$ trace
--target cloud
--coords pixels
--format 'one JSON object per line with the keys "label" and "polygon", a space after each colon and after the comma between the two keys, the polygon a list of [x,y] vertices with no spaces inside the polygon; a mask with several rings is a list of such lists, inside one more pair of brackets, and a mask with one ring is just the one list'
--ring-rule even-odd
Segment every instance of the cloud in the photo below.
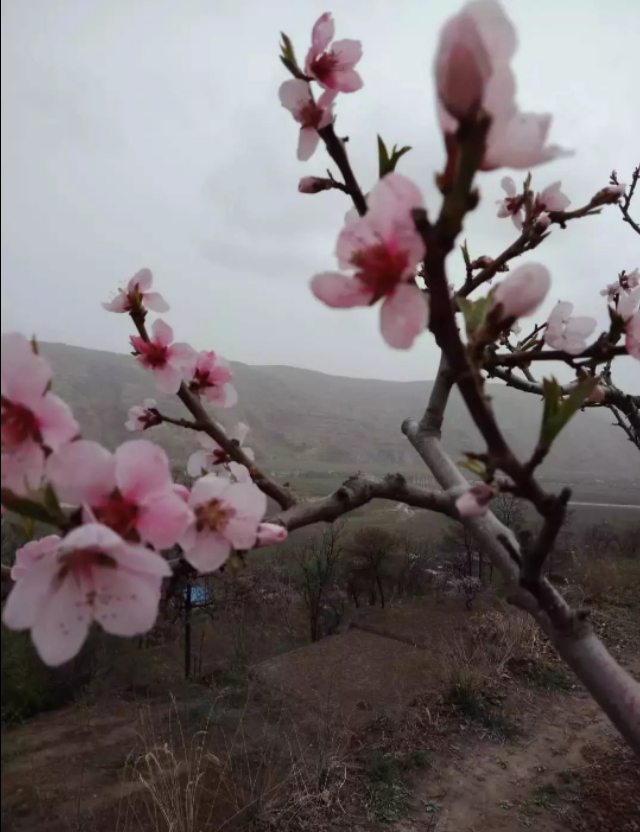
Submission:
{"label": "cloud", "polygon": [[[244,362],[292,364],[344,375],[405,379],[432,377],[438,354],[427,333],[409,354],[390,351],[379,336],[376,310],[332,311],[319,306],[307,288],[312,274],[335,266],[335,240],[348,205],[343,194],[299,195],[296,184],[301,175],[324,175],[331,162],[321,150],[305,165],[296,161],[297,126],[278,102],[277,91],[286,74],[278,59],[279,32],[285,30],[303,58],[313,22],[325,9],[324,2],[238,0],[228,1],[112,0],[107,4],[89,4],[82,0],[37,0],[2,7],[2,325],[78,345],[126,351],[128,324],[103,312],[98,302],[143,265],[154,269],[159,290],[172,302],[171,321],[178,335]],[[534,170],[534,181],[540,188],[557,178],[577,206],[604,184],[615,166],[624,180],[637,162],[639,103],[635,88],[635,33],[640,15],[626,0],[610,0],[605,18],[597,0],[577,4],[512,0],[505,4],[518,28],[521,42],[515,65],[522,107],[554,113],[553,140],[577,150],[576,156]],[[432,179],[444,160],[431,83],[431,64],[439,28],[453,7],[443,0],[336,0],[332,8],[340,36],[363,40],[363,91],[339,98],[337,133],[349,136],[348,149],[364,191],[376,180],[376,133],[388,142],[412,145],[400,169],[420,183],[433,212],[439,203]],[[545,311],[559,298],[574,302],[578,313],[607,317],[597,292],[621,270],[639,267],[637,241],[612,208],[554,234],[534,255],[551,268],[555,283]],[[497,220],[493,201],[499,198],[501,172],[481,177],[483,205],[469,218],[464,232],[473,255],[498,253],[514,239],[510,222]],[[640,392],[637,364],[624,359],[618,372],[619,382]],[[451,275],[460,275],[460,261],[451,256]]]}

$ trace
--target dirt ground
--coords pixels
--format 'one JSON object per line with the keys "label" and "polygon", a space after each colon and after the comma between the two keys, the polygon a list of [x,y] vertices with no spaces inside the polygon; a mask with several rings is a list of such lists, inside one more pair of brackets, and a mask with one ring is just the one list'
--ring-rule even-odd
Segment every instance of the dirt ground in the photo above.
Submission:
{"label": "dirt ground", "polygon": [[[482,603],[469,613],[461,601],[424,599],[357,612],[346,632],[239,669],[227,663],[198,683],[181,682],[179,661],[164,664],[160,689],[149,687],[144,697],[103,686],[91,690],[75,706],[39,716],[2,733],[2,832],[219,832],[233,829],[380,832],[517,832],[526,827],[543,832],[640,832],[640,764],[621,743],[597,705],[553,661],[544,645],[529,636],[541,665],[515,660],[514,647],[499,645],[501,659],[493,664],[478,649],[486,640],[505,610]],[[161,790],[202,778],[205,813],[172,825],[160,815],[144,811],[150,750],[164,761],[174,748],[176,757],[173,780],[164,772],[157,775]],[[203,720],[211,728],[199,775],[188,772],[192,738],[202,735]],[[604,616],[605,627],[619,646],[622,625]],[[640,657],[622,649],[632,672],[640,678]],[[145,665],[158,650],[135,654],[140,677]],[[230,773],[239,777],[235,791],[229,787]]]}

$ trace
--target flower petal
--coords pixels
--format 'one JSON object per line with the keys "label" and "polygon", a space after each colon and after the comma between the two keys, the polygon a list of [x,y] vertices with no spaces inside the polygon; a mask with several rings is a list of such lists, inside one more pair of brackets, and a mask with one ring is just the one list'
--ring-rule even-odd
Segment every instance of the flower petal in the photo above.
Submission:
{"label": "flower petal", "polygon": [[349,308],[370,305],[374,293],[360,281],[355,278],[350,278],[338,272],[326,272],[314,276],[311,281],[311,289],[316,298],[332,308]]}
{"label": "flower petal", "polygon": [[115,469],[116,461],[113,454],[96,442],[81,439],[63,446],[59,451],[49,457],[46,467],[46,475],[54,486],[60,500],[77,505],[86,504],[96,506],[113,491],[116,485]]}
{"label": "flower petal", "polygon": [[423,332],[428,322],[428,307],[426,298],[414,283],[402,283],[391,294],[386,297],[382,305],[380,319],[382,335],[389,346],[398,349],[409,349],[417,336]]}

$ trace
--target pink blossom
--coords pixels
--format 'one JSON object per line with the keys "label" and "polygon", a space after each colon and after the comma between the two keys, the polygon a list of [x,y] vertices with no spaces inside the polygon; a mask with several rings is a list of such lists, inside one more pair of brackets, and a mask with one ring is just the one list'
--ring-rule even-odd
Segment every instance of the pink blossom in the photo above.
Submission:
{"label": "pink blossom", "polygon": [[94,441],[81,440],[68,444],[47,461],[47,474],[61,500],[84,507],[85,523],[92,518],[111,528],[126,540],[137,543],[141,540],[161,549],[173,546],[190,521],[190,513],[184,501],[174,488],[168,457],[163,450],[149,441],[140,439],[123,443],[113,454]]}
{"label": "pink blossom", "polygon": [[254,548],[264,547],[273,545],[283,541],[288,535],[287,529],[283,526],[279,524],[265,523],[260,523],[257,530],[257,539]]}
{"label": "pink blossom", "polygon": [[439,115],[449,156],[449,167],[454,167],[457,150],[456,132],[460,118],[473,118],[480,106],[492,119],[481,169],[490,170],[502,167],[525,169],[573,153],[546,143],[552,116],[519,112],[515,99],[516,84],[509,64],[517,48],[516,30],[496,0],[471,0],[457,16],[447,22],[443,28],[435,68],[436,80],[439,96]]}
{"label": "pink blossom", "polygon": [[625,327],[625,347],[629,355],[640,361],[640,310],[637,310],[627,321]]}
{"label": "pink blossom", "polygon": [[544,233],[549,227],[551,223],[551,219],[549,215],[543,212],[535,221],[534,226],[534,230],[539,234]]}
{"label": "pink blossom", "polygon": [[608,300],[614,300],[621,290],[621,286],[618,280],[616,282],[608,285],[605,289],[600,291],[600,296],[606,296]]}
{"label": "pink blossom", "polygon": [[510,321],[531,315],[537,310],[544,300],[549,290],[551,283],[551,278],[548,269],[542,265],[536,263],[523,265],[517,268],[503,281],[492,290],[493,308],[499,315],[499,319],[503,321]]}
{"label": "pink blossom", "polygon": [[252,548],[256,544],[258,527],[267,509],[267,497],[251,481],[234,482],[214,474],[209,474],[196,481],[190,494],[189,505],[193,513],[193,519],[180,541],[185,559],[201,572],[215,571],[226,561],[232,548],[243,550]]}
{"label": "pink blossom", "polygon": [[61,446],[79,434],[79,427],[68,405],[48,389],[52,375],[51,367],[45,359],[35,354],[29,341],[18,333],[2,334],[1,351],[1,434],[2,456],[2,486],[18,494],[24,494],[39,487],[43,476],[46,452],[58,450]]}
{"label": "pink blossom", "polygon": [[153,412],[157,407],[157,402],[153,399],[145,399],[142,406],[138,405],[131,407],[128,412],[128,421],[125,422],[125,426],[130,432],[139,431],[143,431],[151,427],[161,424],[161,419]]}
{"label": "pink blossom", "polygon": [[536,198],[536,211],[542,211],[551,212],[564,211],[570,205],[570,201],[566,195],[561,191],[561,181],[556,181],[544,189]]}
{"label": "pink blossom", "polygon": [[371,305],[384,298],[381,309],[381,329],[385,341],[394,348],[408,349],[416,338],[426,327],[428,320],[428,309],[426,299],[415,284],[415,269],[425,255],[424,243],[416,231],[411,213],[412,209],[424,206],[422,196],[415,183],[398,174],[390,173],[378,182],[369,196],[369,211],[364,217],[346,223],[338,238],[337,253],[340,269],[355,271],[350,277],[338,272],[326,272],[315,276],[311,282],[312,293],[332,309]]}
{"label": "pink blossom", "polygon": [[170,308],[160,293],[149,291],[152,284],[152,273],[147,267],[137,272],[129,281],[125,289],[121,289],[112,301],[101,303],[104,309],[118,313],[128,313],[141,309],[146,309],[161,313],[167,312]]}
{"label": "pink blossom", "polygon": [[196,361],[196,354],[192,347],[185,343],[173,343],[173,329],[161,319],[157,319],[152,326],[152,337],[148,342],[139,336],[131,336],[130,341],[136,353],[138,363],[153,373],[157,388],[166,393],[176,393],[179,389],[182,382],[183,371],[190,371]]}
{"label": "pink blossom", "polygon": [[625,282],[624,283],[624,287],[630,292],[640,286],[640,271],[636,268],[633,272],[629,273],[625,273],[621,279],[621,283]]}
{"label": "pink blossom", "polygon": [[300,161],[307,161],[314,153],[320,140],[319,131],[334,121],[333,106],[337,93],[327,90],[321,95],[317,103],[314,100],[308,83],[300,79],[291,79],[286,81],[280,86],[279,93],[281,104],[292,113],[295,120],[301,125],[297,152],[297,156]]}
{"label": "pink blossom", "polygon": [[605,399],[606,391],[601,385],[597,385],[588,397],[588,401],[594,403],[602,403]]}
{"label": "pink blossom", "polygon": [[186,504],[189,498],[190,492],[186,486],[179,483],[174,483],[173,488],[174,493],[178,495]]}
{"label": "pink blossom", "polygon": [[15,562],[11,570],[11,577],[13,581],[17,581],[24,577],[31,568],[42,558],[46,556],[53,555],[56,551],[61,538],[55,535],[49,535],[37,540],[30,541],[16,551]]}
{"label": "pink blossom", "polygon": [[[224,467],[230,463],[231,459],[225,450],[213,439],[208,434],[198,433],[198,440],[203,449],[193,453],[188,460],[187,473],[192,477],[201,477],[203,473],[214,472],[222,474]],[[245,439],[249,431],[249,427],[244,423],[240,422],[225,433],[231,442],[242,448],[246,456],[252,461],[255,457],[253,450],[247,447],[242,447]]]}
{"label": "pink blossom", "polygon": [[364,85],[361,78],[354,68],[362,56],[362,46],[360,41],[345,39],[334,42],[332,48],[326,51],[334,37],[335,28],[331,13],[324,13],[316,22],[312,31],[312,44],[306,58],[305,65],[305,74],[314,79],[325,89],[346,93],[357,91]]}
{"label": "pink blossom", "polygon": [[77,654],[85,641],[92,621],[99,623],[107,632],[121,636],[131,636],[149,631],[155,623],[163,578],[171,574],[170,567],[161,556],[142,546],[126,544],[113,530],[92,522],[73,530],[59,544],[57,549],[35,561],[13,587],[6,604],[3,619],[7,627],[16,630],[30,630],[33,642],[42,660],[53,667],[62,664]]}
{"label": "pink blossom", "polygon": [[586,339],[596,329],[597,321],[592,317],[570,317],[573,310],[573,304],[559,301],[549,317],[544,336],[545,343],[552,348],[564,351],[572,355],[580,355],[587,347]]}
{"label": "pink blossom", "polygon": [[629,292],[619,291],[616,309],[618,315],[626,322],[631,319],[640,306],[640,287],[637,287]]}
{"label": "pink blossom", "polygon": [[198,354],[197,359],[189,385],[190,391],[199,395],[203,395],[207,401],[218,407],[227,408],[235,406],[238,400],[238,396],[234,387],[230,383],[234,373],[229,369],[227,360],[217,356],[214,351],[203,351]]}
{"label": "pink blossom", "polygon": [[334,188],[334,183],[331,179],[309,176],[300,178],[298,188],[298,192],[306,194],[314,194]]}
{"label": "pink blossom", "polygon": [[604,188],[597,192],[591,201],[592,206],[611,204],[617,204],[621,198],[625,196],[626,185],[622,184],[611,185]]}
{"label": "pink blossom", "polygon": [[496,493],[494,487],[484,483],[480,483],[472,487],[456,500],[456,507],[461,517],[478,516],[486,514],[490,503]]}
{"label": "pink blossom", "polygon": [[499,206],[497,217],[504,218],[511,216],[513,223],[517,229],[521,229],[523,224],[524,210],[524,201],[523,197],[519,195],[513,178],[507,176],[502,179],[501,184],[507,195],[504,199],[497,202]]}

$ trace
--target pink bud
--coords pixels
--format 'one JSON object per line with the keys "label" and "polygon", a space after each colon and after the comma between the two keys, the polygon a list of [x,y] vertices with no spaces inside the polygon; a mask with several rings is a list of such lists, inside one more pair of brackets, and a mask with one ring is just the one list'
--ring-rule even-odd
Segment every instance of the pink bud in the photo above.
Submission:
{"label": "pink bud", "polygon": [[310,194],[315,194],[325,190],[333,189],[334,183],[329,178],[323,178],[307,176],[300,179],[298,187],[298,191],[301,193]]}
{"label": "pink bud", "polygon": [[551,220],[548,214],[543,214],[535,221],[535,231],[538,233],[543,233],[547,230],[551,223]]}
{"label": "pink bud", "polygon": [[517,319],[533,314],[543,302],[550,288],[551,278],[548,270],[544,265],[534,263],[520,266],[516,269],[492,291],[493,305],[501,321]]}
{"label": "pink bud", "polygon": [[481,483],[472,487],[460,497],[456,500],[456,507],[461,517],[470,516],[479,516],[486,513],[490,502],[496,494],[495,488],[485,483]]}
{"label": "pink bud", "polygon": [[592,392],[589,396],[588,399],[589,402],[598,403],[602,403],[605,398],[605,391],[602,386],[598,385]]}
{"label": "pink bud", "polygon": [[283,541],[287,537],[288,533],[286,528],[280,524],[264,523],[260,523],[257,529],[257,538],[254,548],[266,547]]}
{"label": "pink bud", "polygon": [[623,184],[608,186],[600,190],[592,199],[592,204],[595,205],[616,204],[623,195],[624,197],[626,186]]}

